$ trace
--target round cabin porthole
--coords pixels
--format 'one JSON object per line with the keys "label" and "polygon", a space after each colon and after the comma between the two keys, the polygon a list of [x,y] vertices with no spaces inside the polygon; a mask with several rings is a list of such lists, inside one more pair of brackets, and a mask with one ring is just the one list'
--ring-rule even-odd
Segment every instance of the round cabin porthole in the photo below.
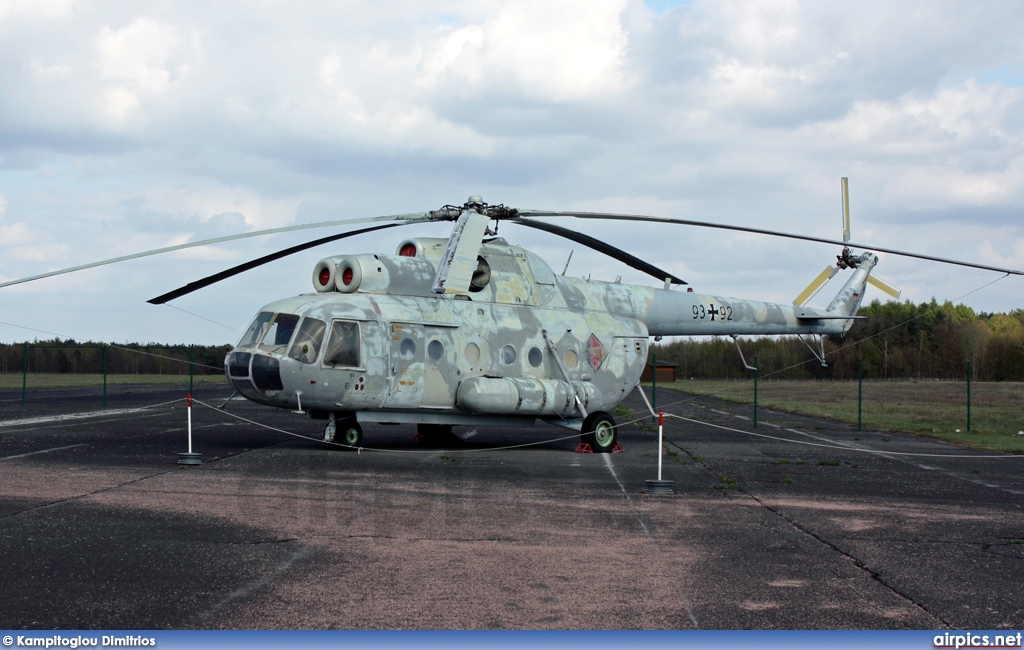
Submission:
{"label": "round cabin porthole", "polygon": [[428,345],[427,352],[430,359],[436,361],[440,360],[444,355],[444,345],[438,340],[432,340]]}
{"label": "round cabin porthole", "polygon": [[528,353],[528,361],[531,367],[537,368],[542,364],[543,360],[543,355],[541,351],[538,347],[532,347]]}
{"label": "round cabin porthole", "polygon": [[502,362],[506,365],[510,365],[514,363],[516,358],[516,351],[514,347],[510,344],[505,346],[501,349],[501,358]]}
{"label": "round cabin porthole", "polygon": [[401,341],[400,348],[400,356],[406,360],[411,360],[415,357],[416,351],[416,344],[414,340],[410,338],[406,338]]}
{"label": "round cabin porthole", "polygon": [[474,364],[478,362],[480,357],[480,349],[478,345],[472,342],[470,342],[465,346],[464,355],[466,359],[470,364]]}
{"label": "round cabin porthole", "polygon": [[575,369],[578,365],[578,361],[579,361],[577,353],[573,350],[568,350],[564,356],[564,360],[565,366],[569,369]]}

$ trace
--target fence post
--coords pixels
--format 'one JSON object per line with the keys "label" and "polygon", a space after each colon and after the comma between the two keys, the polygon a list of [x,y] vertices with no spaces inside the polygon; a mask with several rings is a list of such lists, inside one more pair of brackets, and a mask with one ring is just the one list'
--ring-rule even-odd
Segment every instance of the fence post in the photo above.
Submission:
{"label": "fence post", "polygon": [[863,387],[863,361],[861,357],[858,360],[858,431],[863,431],[862,422]]}
{"label": "fence post", "polygon": [[757,429],[758,423],[758,378],[759,374],[758,370],[759,364],[758,355],[754,355],[754,400],[753,423],[753,427]]}
{"label": "fence post", "polygon": [[107,384],[108,366],[107,345],[103,344],[102,348],[103,360],[103,407],[107,408]]}
{"label": "fence post", "polygon": [[[657,355],[653,353],[652,358],[652,411],[657,414],[656,386],[657,388]],[[657,416],[654,416],[653,420],[657,420]]]}
{"label": "fence post", "polygon": [[190,371],[189,394],[191,395],[193,391],[194,374],[195,348],[194,344],[190,344]]}
{"label": "fence post", "polygon": [[27,341],[23,345],[23,378],[22,393],[21,406],[26,404],[27,381],[27,377],[29,365],[29,345]]}
{"label": "fence post", "polygon": [[967,432],[971,432],[971,386],[973,366],[971,361],[968,361],[967,370]]}

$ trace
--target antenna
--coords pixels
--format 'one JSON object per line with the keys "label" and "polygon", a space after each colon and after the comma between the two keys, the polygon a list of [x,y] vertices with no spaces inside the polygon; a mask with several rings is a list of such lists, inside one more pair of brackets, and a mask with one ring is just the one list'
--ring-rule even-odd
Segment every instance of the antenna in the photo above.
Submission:
{"label": "antenna", "polygon": [[572,257],[573,251],[572,249],[571,249],[561,275],[564,276],[567,270]]}

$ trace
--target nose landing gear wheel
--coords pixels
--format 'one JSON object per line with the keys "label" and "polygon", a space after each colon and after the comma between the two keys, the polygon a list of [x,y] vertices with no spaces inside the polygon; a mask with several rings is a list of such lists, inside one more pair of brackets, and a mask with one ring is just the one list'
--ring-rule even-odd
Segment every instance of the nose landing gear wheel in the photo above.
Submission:
{"label": "nose landing gear wheel", "polygon": [[617,441],[617,430],[614,418],[611,414],[603,411],[596,411],[589,414],[583,421],[581,441],[589,445],[595,453],[609,453],[613,451]]}
{"label": "nose landing gear wheel", "polygon": [[356,420],[352,419],[338,420],[337,423],[330,422],[325,429],[324,438],[325,446],[330,449],[339,450],[347,450],[361,446],[363,434],[362,429]]}
{"label": "nose landing gear wheel", "polygon": [[341,440],[342,443],[350,447],[358,447],[361,445],[363,434],[361,427],[355,420],[344,423],[343,426]]}

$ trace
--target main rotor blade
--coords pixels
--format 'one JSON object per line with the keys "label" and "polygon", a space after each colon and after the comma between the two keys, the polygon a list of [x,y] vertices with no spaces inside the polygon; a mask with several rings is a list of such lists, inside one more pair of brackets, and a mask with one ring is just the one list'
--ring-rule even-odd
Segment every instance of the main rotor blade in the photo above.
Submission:
{"label": "main rotor blade", "polygon": [[510,222],[546,231],[563,237],[596,250],[622,262],[635,269],[652,276],[662,282],[668,279],[674,284],[680,284],[684,285],[688,283],[669,273],[622,250],[585,234],[545,222],[519,219],[512,219]]}
{"label": "main rotor blade", "polygon": [[363,223],[394,221],[409,223],[416,223],[430,220],[430,213],[412,213],[408,214],[321,222],[268,229],[196,241],[103,260],[0,283],[0,288],[96,267],[169,252],[241,239],[300,230],[342,226]]}
{"label": "main rotor blade", "polygon": [[614,220],[656,222],[676,224],[752,233],[856,248],[979,269],[998,272],[1010,275],[1024,275],[1024,271],[974,263],[857,243],[747,227],[692,220],[688,220],[654,216],[607,213],[560,211],[518,210],[519,217],[569,217]]}
{"label": "main rotor blade", "polygon": [[347,232],[318,239],[291,247],[236,266],[226,270],[190,283],[182,287],[147,301],[148,303],[157,305],[165,303],[262,265],[311,248],[349,237],[375,231],[409,224],[413,222],[380,225]]}
{"label": "main rotor blade", "polygon": [[433,282],[432,292],[442,294],[469,294],[474,273],[478,267],[478,255],[489,219],[486,215],[470,211],[464,211],[459,217],[448,240]]}

